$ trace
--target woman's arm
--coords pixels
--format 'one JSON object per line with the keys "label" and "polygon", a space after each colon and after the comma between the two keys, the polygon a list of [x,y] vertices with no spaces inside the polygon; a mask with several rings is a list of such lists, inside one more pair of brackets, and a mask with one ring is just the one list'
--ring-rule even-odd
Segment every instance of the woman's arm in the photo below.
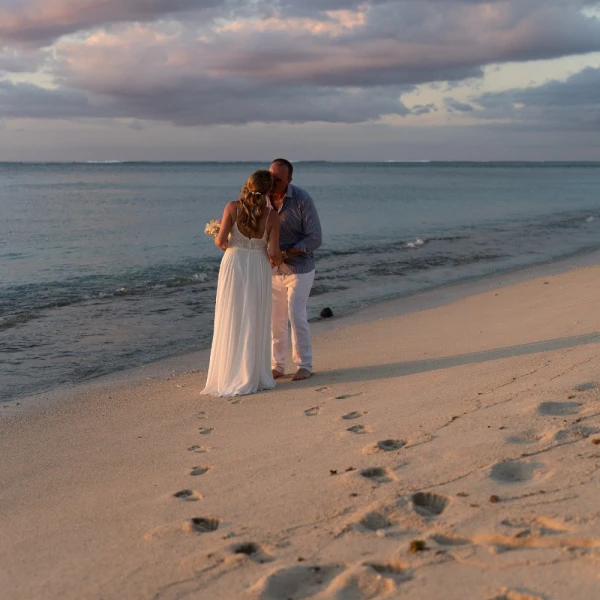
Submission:
{"label": "woman's arm", "polygon": [[223,214],[220,231],[219,232],[215,239],[215,245],[221,249],[226,250],[228,246],[227,242],[229,234],[231,231],[235,220],[236,210],[236,201],[232,202],[229,202],[225,207]]}
{"label": "woman's arm", "polygon": [[280,222],[279,216],[276,211],[272,210],[269,215],[267,222],[268,244],[268,253],[271,263],[275,266],[280,265],[283,259],[279,246]]}

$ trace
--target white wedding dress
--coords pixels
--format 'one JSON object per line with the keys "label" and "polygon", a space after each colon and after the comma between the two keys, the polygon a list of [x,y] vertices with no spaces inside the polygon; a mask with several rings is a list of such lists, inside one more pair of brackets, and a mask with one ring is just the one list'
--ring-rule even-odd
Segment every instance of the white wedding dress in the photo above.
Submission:
{"label": "white wedding dress", "polygon": [[227,248],[222,259],[218,279],[213,337],[206,388],[201,393],[219,396],[230,396],[243,395],[276,387],[271,370],[271,311],[272,273],[267,251],[267,232],[265,223],[265,232],[262,238],[248,238],[239,231],[236,221],[232,229]]}

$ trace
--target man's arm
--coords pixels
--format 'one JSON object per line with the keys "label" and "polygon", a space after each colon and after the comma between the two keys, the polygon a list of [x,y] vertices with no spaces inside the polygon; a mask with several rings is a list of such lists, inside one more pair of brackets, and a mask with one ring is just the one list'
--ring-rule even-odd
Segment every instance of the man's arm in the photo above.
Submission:
{"label": "man's arm", "polygon": [[[322,245],[322,232],[319,218],[313,199],[306,193],[302,199],[302,221],[305,234],[303,238],[296,243],[290,250],[294,250],[301,254],[306,254],[314,251]],[[295,252],[291,252],[290,255],[296,254]]]}

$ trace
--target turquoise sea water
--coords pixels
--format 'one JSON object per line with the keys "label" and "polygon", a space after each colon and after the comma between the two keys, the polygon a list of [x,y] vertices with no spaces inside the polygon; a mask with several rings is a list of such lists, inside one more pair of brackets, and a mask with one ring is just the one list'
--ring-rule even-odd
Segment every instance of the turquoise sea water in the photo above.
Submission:
{"label": "turquoise sea water", "polygon": [[[220,252],[202,232],[206,221],[220,216],[225,203],[234,198],[251,171],[269,166],[263,163],[176,163],[28,164],[0,163],[0,401],[30,394],[209,345]],[[559,259],[600,249],[600,163],[296,163],[293,182],[309,191],[317,204],[323,227],[324,245],[317,253],[317,276],[308,308],[313,319],[328,305],[337,316],[389,298],[403,296],[455,282]]]}

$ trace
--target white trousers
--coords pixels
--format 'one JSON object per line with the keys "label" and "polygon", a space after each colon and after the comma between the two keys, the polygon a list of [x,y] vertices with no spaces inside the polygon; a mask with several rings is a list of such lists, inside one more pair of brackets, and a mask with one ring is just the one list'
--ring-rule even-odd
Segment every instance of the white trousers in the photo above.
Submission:
{"label": "white trousers", "polygon": [[307,315],[307,302],[314,279],[315,270],[304,274],[272,275],[272,368],[281,372],[285,372],[286,355],[288,346],[288,320],[291,324],[293,360],[297,367],[312,371],[312,349],[310,331]]}

